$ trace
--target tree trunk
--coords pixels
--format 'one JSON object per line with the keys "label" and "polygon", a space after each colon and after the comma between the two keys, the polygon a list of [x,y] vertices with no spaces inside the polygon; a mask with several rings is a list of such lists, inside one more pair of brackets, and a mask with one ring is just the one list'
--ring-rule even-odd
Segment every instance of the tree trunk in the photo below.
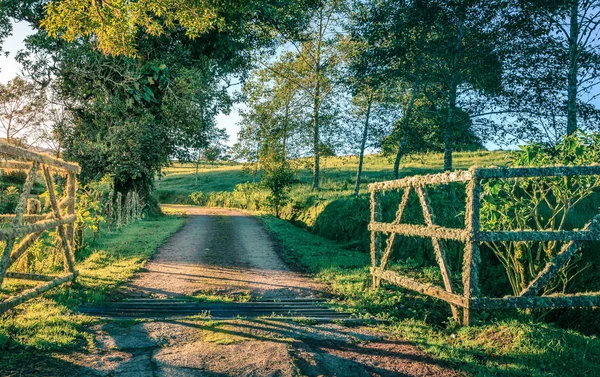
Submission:
{"label": "tree trunk", "polygon": [[413,86],[410,100],[403,118],[402,123],[402,137],[399,145],[398,150],[394,164],[394,179],[399,179],[399,166],[402,158],[405,153],[407,141],[406,133],[408,132],[408,128],[412,114],[415,102],[418,94],[418,88],[419,84],[418,73],[417,74],[417,79],[413,82]]}
{"label": "tree trunk", "polygon": [[288,100],[286,104],[285,111],[284,122],[284,126],[282,138],[282,155],[283,161],[287,161],[287,138],[289,123],[289,112],[290,100]]}
{"label": "tree trunk", "polygon": [[394,164],[394,179],[398,179],[399,177],[399,167],[401,159],[404,156],[406,148],[406,144],[407,144],[405,135],[403,135],[397,152]]}
{"label": "tree trunk", "polygon": [[366,117],[362,137],[360,150],[359,155],[359,162],[358,166],[355,186],[354,195],[358,196],[360,185],[361,176],[363,167],[364,153],[367,139],[368,135],[369,121],[371,110],[373,93],[370,93],[367,106]]}
{"label": "tree trunk", "polygon": [[[320,172],[320,161],[319,140],[320,142],[319,133],[318,108],[318,98],[316,94],[314,98],[313,109],[313,138],[314,160],[314,172],[313,179],[312,190],[319,190]],[[317,85],[316,91],[319,92],[319,83]]]}
{"label": "tree trunk", "polygon": [[195,185],[197,188],[198,184],[198,179],[199,163],[199,159],[196,160],[195,169]]}
{"label": "tree trunk", "polygon": [[321,66],[320,62],[321,54],[321,45],[323,37],[323,9],[320,7],[318,43],[315,59],[315,80],[316,78],[313,100],[313,138],[314,160],[314,172],[312,188],[313,192],[319,190],[320,176],[320,141],[319,118],[320,100]]}
{"label": "tree trunk", "polygon": [[578,0],[571,0],[570,19],[570,34],[568,42],[569,44],[569,59],[568,82],[567,118],[567,135],[573,134],[577,129],[577,102],[578,80],[578,42],[579,36],[578,13]]}
{"label": "tree trunk", "polygon": [[444,149],[444,171],[452,170],[453,166],[452,156],[453,148],[453,136],[455,117],[457,94],[458,89],[459,61],[462,50],[463,28],[463,21],[462,19],[458,21],[457,27],[456,44],[453,53],[450,83],[448,95],[448,104],[446,124],[443,131]]}

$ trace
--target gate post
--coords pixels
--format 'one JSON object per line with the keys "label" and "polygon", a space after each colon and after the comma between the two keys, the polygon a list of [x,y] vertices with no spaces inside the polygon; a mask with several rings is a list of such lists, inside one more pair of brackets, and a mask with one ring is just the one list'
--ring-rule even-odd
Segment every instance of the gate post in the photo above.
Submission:
{"label": "gate post", "polygon": [[481,181],[479,177],[477,168],[470,168],[472,176],[467,186],[467,198],[465,216],[465,227],[467,234],[467,239],[465,245],[463,260],[462,278],[464,289],[464,296],[467,301],[467,306],[463,310],[463,325],[468,326],[473,322],[472,313],[469,307],[472,298],[477,297],[479,293],[479,268],[481,260],[480,253],[480,246],[476,236],[480,228]]}

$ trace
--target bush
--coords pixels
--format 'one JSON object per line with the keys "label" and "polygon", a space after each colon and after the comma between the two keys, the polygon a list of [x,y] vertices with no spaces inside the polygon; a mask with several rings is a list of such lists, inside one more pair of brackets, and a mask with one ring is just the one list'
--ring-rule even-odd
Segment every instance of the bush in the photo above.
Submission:
{"label": "bush", "polygon": [[[600,178],[593,176],[576,176],[572,177],[544,177],[486,180],[483,185],[483,195],[481,215],[481,225],[483,230],[558,230],[579,228],[591,219],[581,218],[575,215],[578,205],[593,194],[600,185]],[[503,266],[514,294],[518,296],[560,250],[562,243],[555,241],[533,242],[499,242],[487,243]],[[513,155],[512,166],[579,165],[590,165],[600,160],[600,136],[579,133],[565,138],[555,147],[547,147],[541,144],[532,144],[523,147]],[[577,264],[578,256],[559,271],[556,278],[546,287],[544,293],[565,292],[572,277],[586,267]]]}

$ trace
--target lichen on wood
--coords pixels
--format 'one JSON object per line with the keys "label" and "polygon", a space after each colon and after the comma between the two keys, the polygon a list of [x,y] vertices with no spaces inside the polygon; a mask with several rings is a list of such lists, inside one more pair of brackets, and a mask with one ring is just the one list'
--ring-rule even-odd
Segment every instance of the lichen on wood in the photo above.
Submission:
{"label": "lichen on wood", "polygon": [[[7,242],[0,258],[0,286],[5,278],[22,279],[37,281],[47,281],[48,283],[25,291],[0,303],[0,313],[1,313],[66,282],[75,280],[77,273],[74,265],[73,246],[74,224],[77,218],[75,211],[76,174],[80,171],[79,166],[47,155],[31,151],[0,141],[0,153],[3,157],[0,161],[0,170],[29,170],[13,215],[9,214],[0,215],[0,223],[10,222],[10,227],[0,229],[0,239]],[[8,267],[16,262],[45,232],[57,228],[58,238],[62,246],[67,274],[62,276],[56,276],[31,273],[7,272]],[[52,210],[50,214],[40,214],[41,205],[35,196],[29,197],[40,167],[42,169]],[[54,190],[52,174],[67,176],[66,197],[59,201]],[[16,239],[22,237],[20,241],[15,247]],[[66,214],[61,213],[66,207]]]}
{"label": "lichen on wood", "polygon": [[[535,296],[576,253],[584,241],[600,240],[600,215],[595,216],[582,230],[557,231],[553,230],[480,231],[481,179],[505,179],[535,177],[558,177],[600,175],[600,164],[590,166],[555,166],[528,168],[472,168],[468,171],[457,171],[438,174],[407,177],[399,180],[374,183],[369,185],[371,196],[371,220],[369,226],[371,233],[371,253],[372,265],[371,272],[375,287],[382,280],[443,300],[452,305],[464,308],[463,325],[469,325],[472,320],[471,310],[489,310],[519,308],[581,307],[600,306],[600,292],[568,295]],[[494,241],[518,242],[523,241],[568,241],[521,294],[519,297],[492,298],[481,298],[479,290],[480,243]],[[421,283],[392,271],[386,269],[397,233],[404,236],[431,238],[446,290],[430,285]],[[432,207],[423,188],[428,185],[448,184],[453,182],[467,182],[466,197],[465,229],[455,229],[434,225]],[[455,294],[449,279],[450,274],[439,239],[447,239],[465,242],[462,274],[463,296]],[[381,222],[381,208],[377,200],[377,194],[405,188],[395,219],[390,223]],[[402,216],[411,190],[415,190],[419,196],[426,226],[402,223]],[[380,234],[389,234],[386,247],[379,262],[380,248],[377,241]]]}

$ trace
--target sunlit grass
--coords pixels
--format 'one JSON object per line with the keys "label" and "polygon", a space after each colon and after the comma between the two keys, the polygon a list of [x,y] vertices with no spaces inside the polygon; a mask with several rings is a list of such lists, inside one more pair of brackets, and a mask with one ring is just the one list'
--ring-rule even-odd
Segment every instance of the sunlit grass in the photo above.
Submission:
{"label": "sunlit grass", "polygon": [[[110,233],[103,229],[97,242],[77,254],[77,268],[80,274],[76,282],[68,286],[62,286],[12,310],[0,317],[0,350],[27,348],[42,350],[61,350],[92,346],[90,333],[84,329],[84,325],[89,325],[95,322],[94,318],[74,313],[74,309],[83,304],[101,302],[111,297],[117,287],[132,277],[154,253],[159,245],[183,225],[184,219],[179,216],[164,216],[155,219],[134,223],[124,227],[121,231]],[[14,292],[16,281],[9,279],[5,288]]]}

